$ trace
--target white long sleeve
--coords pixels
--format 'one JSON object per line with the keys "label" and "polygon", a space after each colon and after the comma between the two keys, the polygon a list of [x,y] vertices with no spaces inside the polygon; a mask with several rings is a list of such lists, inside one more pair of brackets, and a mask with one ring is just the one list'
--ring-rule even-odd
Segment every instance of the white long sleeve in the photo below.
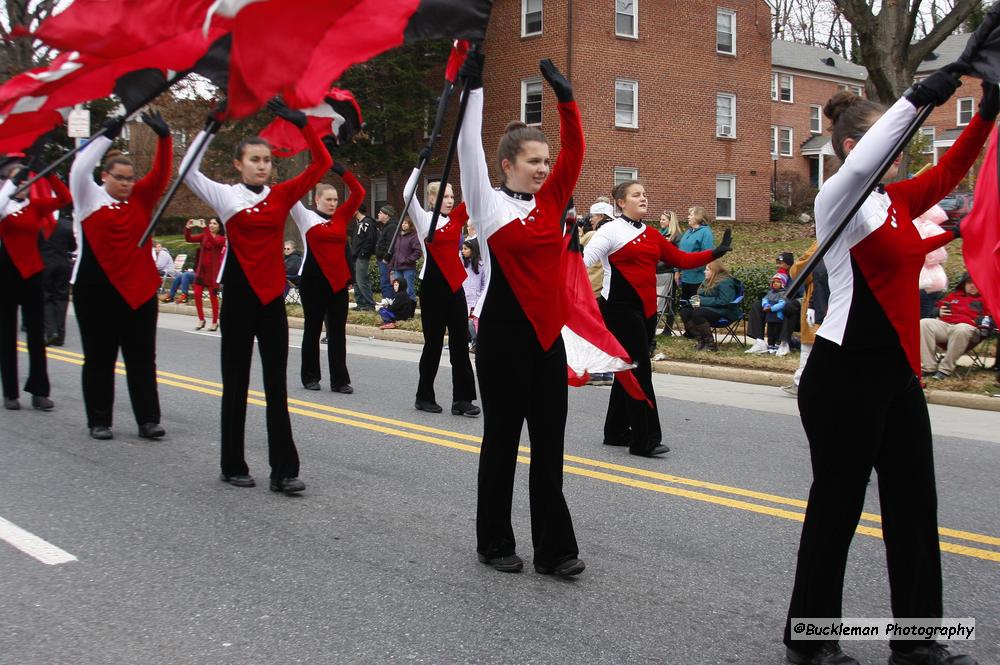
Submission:
{"label": "white long sleeve", "polygon": [[486,157],[482,142],[483,90],[479,88],[469,92],[468,104],[459,135],[457,149],[460,166],[460,177],[463,197],[470,217],[477,229],[477,234],[488,238],[502,223],[497,217],[497,193],[491,185]]}
{"label": "white long sleeve", "polygon": [[68,185],[73,199],[74,217],[74,223],[79,225],[97,209],[112,201],[106,190],[94,181],[93,172],[114,141],[103,135],[90,141],[77,155],[70,170]]}
{"label": "white long sleeve", "polygon": [[416,167],[411,173],[403,191],[403,201],[409,200],[410,204],[406,211],[415,226],[417,232],[421,238],[425,237],[429,231],[430,221],[432,213],[424,210],[416,196],[410,197],[418,185],[420,172]]}
{"label": "white long sleeve", "polygon": [[0,188],[0,221],[9,214],[7,211],[8,204],[10,203],[12,194],[16,190],[16,186],[12,180],[7,179]]}

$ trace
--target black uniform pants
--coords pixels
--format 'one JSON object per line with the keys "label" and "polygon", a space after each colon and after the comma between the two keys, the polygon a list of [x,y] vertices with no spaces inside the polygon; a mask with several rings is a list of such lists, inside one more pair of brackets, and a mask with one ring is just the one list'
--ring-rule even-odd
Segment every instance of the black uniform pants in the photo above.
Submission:
{"label": "black uniform pants", "polygon": [[299,289],[304,315],[304,322],[301,370],[300,374],[303,385],[321,381],[320,358],[320,336],[324,322],[327,322],[327,341],[328,363],[332,390],[352,382],[346,364],[346,324],[348,312],[348,297],[347,288],[334,292],[325,276],[303,275]]}
{"label": "black uniform pants", "polygon": [[74,288],[74,308],[80,331],[84,355],[82,376],[83,394],[89,427],[111,427],[114,400],[115,366],[120,348],[124,362],[128,388],[134,415],[138,424],[160,423],[160,409],[156,376],[155,345],[158,309],[155,295],[134,311],[109,281],[102,284],[77,284]]}
{"label": "black uniform pants", "polygon": [[445,284],[444,288],[421,288],[420,302],[424,344],[419,363],[419,380],[416,396],[417,400],[435,401],[434,383],[438,370],[443,349],[445,333],[447,329],[452,379],[452,402],[476,400],[475,378],[469,355],[468,338],[468,310],[463,287],[453,294]]}
{"label": "black uniform pants", "polygon": [[47,371],[43,317],[42,275],[40,273],[24,279],[5,255],[0,258],[0,291],[4,294],[0,298],[0,374],[2,378],[4,398],[16,399],[19,395],[17,344],[18,337],[17,312],[20,306],[26,331],[29,356],[29,371],[24,390],[32,395],[47,396],[51,393]]}
{"label": "black uniform pants", "polygon": [[44,303],[44,327],[46,339],[64,340],[66,316],[69,300],[69,285],[72,269],[70,263],[61,261],[46,266],[43,273]]}
{"label": "black uniform pants", "polygon": [[604,428],[604,443],[610,445],[628,445],[631,452],[642,454],[661,444],[662,436],[652,381],[652,369],[648,352],[649,340],[654,335],[655,317],[646,318],[641,310],[633,307],[611,304],[602,298],[598,300],[606,324],[610,332],[617,338],[636,365],[632,372],[653,406],[632,398],[626,393],[617,376],[612,386]]}
{"label": "black uniform pants", "polygon": [[262,366],[266,407],[266,418],[271,478],[297,477],[299,472],[299,459],[292,435],[287,400],[288,325],[284,299],[280,296],[263,305],[250,286],[234,254],[227,256],[224,277],[224,293],[220,314],[223,390],[221,414],[221,471],[225,476],[244,475],[250,473],[244,455],[246,413],[254,340],[256,339]]}
{"label": "black uniform pants", "polygon": [[548,351],[542,349],[530,324],[494,324],[485,316],[480,322],[476,360],[484,418],[484,432],[478,471],[477,552],[490,558],[509,555],[515,552],[515,541],[511,521],[512,496],[522,424],[527,421],[531,451],[529,475],[529,498],[535,563],[544,566],[556,565],[579,554],[569,511],[562,490],[564,441],[568,402],[565,347],[560,337]]}
{"label": "black uniform pants", "polygon": [[[849,547],[862,511],[868,481],[873,467],[877,474],[893,616],[898,617],[942,617],[942,583],[931,428],[923,392],[901,349],[862,351],[850,351],[818,336],[799,383],[798,402],[802,423],[808,438],[814,479],[810,491],[800,542],[794,586],[784,636],[785,644],[804,653],[814,652],[820,642],[794,640],[789,628],[791,618],[838,618],[842,616],[842,592]],[[892,649],[910,650],[921,642],[892,641]],[[864,395],[858,393],[857,380],[865,376]]]}

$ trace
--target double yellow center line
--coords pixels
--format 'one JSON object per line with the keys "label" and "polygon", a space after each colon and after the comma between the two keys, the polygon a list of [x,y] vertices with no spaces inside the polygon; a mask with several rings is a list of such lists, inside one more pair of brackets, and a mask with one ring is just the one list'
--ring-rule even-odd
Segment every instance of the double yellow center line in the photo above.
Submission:
{"label": "double yellow center line", "polygon": [[[572,455],[565,455],[564,472],[629,487],[794,521],[803,521],[806,501],[763,492],[677,476],[650,470]],[[394,436],[476,454],[480,451],[481,437],[463,433],[297,399],[288,398],[289,412],[297,415]],[[940,527],[941,551],[1000,563],[1000,537]],[[158,374],[158,384],[221,397],[223,384],[160,370]],[[882,539],[880,514],[863,513],[856,533]],[[48,358],[82,366],[83,355],[60,348],[48,347]],[[247,403],[265,407],[264,393],[250,390]],[[521,445],[517,459],[521,464],[529,464],[530,448]],[[116,371],[124,375],[123,365],[119,362]],[[19,349],[26,352],[26,347],[19,343]],[[987,545],[990,549],[967,544]]]}

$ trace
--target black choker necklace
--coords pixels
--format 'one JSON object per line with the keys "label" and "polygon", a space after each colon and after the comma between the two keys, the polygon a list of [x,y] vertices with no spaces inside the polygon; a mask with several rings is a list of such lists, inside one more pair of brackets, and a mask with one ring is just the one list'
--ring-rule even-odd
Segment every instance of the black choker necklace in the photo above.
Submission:
{"label": "black choker necklace", "polygon": [[636,228],[642,228],[643,224],[641,220],[635,220],[623,214],[622,213],[621,218]]}
{"label": "black choker necklace", "polygon": [[500,185],[500,191],[517,200],[524,201],[529,201],[533,198],[534,194],[528,194],[514,191],[510,189],[505,185]]}
{"label": "black choker necklace", "polygon": [[321,212],[317,210],[316,214],[325,220],[330,220],[332,216],[332,215]]}
{"label": "black choker necklace", "polygon": [[244,183],[242,185],[255,194],[259,194],[263,192],[264,185],[252,185]]}

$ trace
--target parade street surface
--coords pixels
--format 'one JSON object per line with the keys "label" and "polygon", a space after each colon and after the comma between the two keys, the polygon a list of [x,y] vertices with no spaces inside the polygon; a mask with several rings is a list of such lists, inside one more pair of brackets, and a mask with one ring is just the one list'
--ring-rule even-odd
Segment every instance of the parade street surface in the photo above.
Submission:
{"label": "parade street surface", "polygon": [[[294,497],[269,492],[262,392],[251,392],[247,423],[247,458],[259,486],[237,489],[218,480],[220,389],[219,334],[190,332],[191,317],[160,315],[157,347],[160,398],[167,437],[156,442],[138,438],[123,375],[118,377],[113,441],[88,438],[80,389],[81,348],[74,319],[66,346],[48,350],[55,412],[20,411],[0,413],[4,460],[0,467],[0,657],[2,665],[330,663],[665,663],[669,664],[784,663],[782,633],[811,473],[807,445],[794,402],[773,388],[655,374],[665,441],[673,449],[662,459],[644,459],[601,443],[608,388],[571,388],[566,440],[565,489],[587,570],[569,582],[533,572],[527,498],[527,446],[519,462],[513,514],[519,552],[528,564],[522,574],[502,574],[478,562],[475,553],[475,489],[482,420],[450,416],[450,375],[443,366],[436,395],[446,412],[436,416],[413,409],[420,346],[349,337],[348,361],[355,395],[330,393],[324,357],[324,392],[305,391],[298,378],[300,333],[291,330],[289,403],[307,491]],[[1000,663],[1000,482],[1000,414],[932,405],[946,616],[974,618],[976,639],[957,645],[984,663]],[[850,556],[844,598],[845,617],[891,617],[875,474]],[[864,663],[884,662],[889,650],[885,641],[844,643]],[[865,376],[857,377],[857,400],[865,400]],[[257,359],[251,391],[262,390]]]}

